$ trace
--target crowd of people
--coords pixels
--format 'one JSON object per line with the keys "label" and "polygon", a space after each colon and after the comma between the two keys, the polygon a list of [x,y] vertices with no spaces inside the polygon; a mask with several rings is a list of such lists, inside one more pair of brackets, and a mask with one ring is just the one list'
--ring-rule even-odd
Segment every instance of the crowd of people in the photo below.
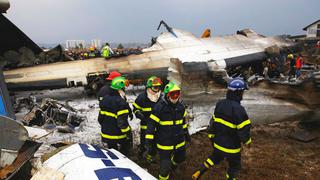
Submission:
{"label": "crowd of people", "polygon": [[280,56],[272,56],[263,64],[264,68],[264,70],[263,75],[268,78],[272,78],[289,77],[286,79],[290,81],[298,79],[301,75],[301,70],[304,64],[304,59],[302,55],[300,54],[295,55],[292,53],[287,53],[289,54],[284,53],[280,53]]}
{"label": "crowd of people", "polygon": [[66,54],[74,60],[82,60],[94,58],[99,57],[103,57],[106,59],[108,59],[112,57],[117,57],[126,56],[132,54],[141,54],[142,52],[142,48],[139,47],[135,48],[114,48],[113,50],[107,42],[100,50],[97,48],[93,46],[92,46],[88,48],[79,48],[71,50],[66,50]]}
{"label": "crowd of people", "polygon": [[112,57],[114,54],[113,50],[112,49],[108,43],[106,43],[102,48],[101,50],[93,46],[92,46],[88,48],[71,50],[67,50],[66,54],[74,60],[81,60],[94,58],[99,57],[103,57],[107,59],[108,58]]}
{"label": "crowd of people", "polygon": [[[132,130],[127,119],[132,119],[134,114],[140,121],[140,141],[138,157],[144,157],[148,162],[153,163],[157,154],[160,158],[158,179],[162,180],[169,179],[171,172],[181,163],[187,158],[186,149],[186,144],[190,143],[191,138],[188,132],[187,112],[185,106],[181,100],[181,89],[176,83],[170,82],[164,86],[160,78],[152,75],[146,82],[146,90],[138,95],[133,105],[132,111],[126,99],[126,88],[129,84],[128,80],[118,72],[111,72],[107,78],[106,85],[99,91],[98,96],[100,111],[98,116],[98,120],[101,127],[101,138],[106,147],[115,149],[127,156],[131,156],[133,140]],[[244,92],[247,88],[246,82],[240,78],[234,78],[228,84],[226,98],[218,102],[208,128],[208,141],[212,142],[213,152],[195,172],[192,177],[194,179],[199,179],[209,168],[218,164],[225,159],[229,162],[229,167],[226,175],[228,179],[235,179],[238,175],[241,168],[241,144],[250,146],[251,142],[250,132],[251,122],[244,108],[240,103]]]}

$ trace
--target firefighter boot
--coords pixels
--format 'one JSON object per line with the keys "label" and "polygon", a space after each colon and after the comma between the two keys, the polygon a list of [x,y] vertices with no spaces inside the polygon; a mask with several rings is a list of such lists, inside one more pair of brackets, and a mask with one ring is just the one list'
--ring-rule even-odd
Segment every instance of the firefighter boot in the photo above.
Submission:
{"label": "firefighter boot", "polygon": [[205,166],[201,166],[200,170],[196,171],[192,176],[192,179],[195,180],[199,180],[202,175],[207,171],[207,168]]}

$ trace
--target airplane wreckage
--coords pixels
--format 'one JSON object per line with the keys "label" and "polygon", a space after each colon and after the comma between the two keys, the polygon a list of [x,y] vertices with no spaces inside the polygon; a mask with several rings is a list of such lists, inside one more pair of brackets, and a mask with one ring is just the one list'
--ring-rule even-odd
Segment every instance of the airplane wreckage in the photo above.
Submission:
{"label": "airplane wreckage", "polygon": [[[233,35],[209,38],[198,38],[189,32],[171,27],[162,21],[157,29],[163,25],[168,30],[152,40],[152,45],[144,49],[141,54],[107,59],[99,58],[85,60],[62,62],[56,62],[60,59],[65,58],[61,47],[53,51],[45,52],[4,16],[0,13],[0,26],[4,29],[1,33],[0,60],[17,61],[21,66],[32,66],[35,58],[39,58],[46,63],[55,62],[55,63],[6,70],[3,77],[1,71],[0,76],[1,92],[0,115],[0,179],[11,179],[30,160],[41,145],[30,138],[30,130],[16,120],[6,87],[6,83],[10,90],[39,89],[84,86],[89,89],[97,90],[100,81],[114,69],[126,74],[133,84],[140,84],[150,75],[158,75],[165,79],[172,80],[182,85],[183,99],[193,112],[197,110],[196,106],[207,112],[212,112],[213,104],[225,95],[225,84],[230,77],[242,75],[250,84],[250,93],[246,93],[243,102],[253,122],[261,121],[270,122],[289,119],[319,120],[320,90],[320,76],[319,69],[316,64],[308,64],[303,70],[304,79],[295,81],[278,78],[274,79],[262,78],[263,65],[269,57],[276,57],[282,49],[295,51],[297,44],[284,37],[267,37],[260,35],[249,29],[242,30]],[[51,177],[70,179],[74,178],[105,179],[120,178],[143,179],[154,179],[149,173],[115,150],[104,150],[92,145],[82,144],[75,144],[52,156],[44,164],[44,168],[37,172],[33,178],[40,179],[51,173]],[[54,110],[64,106],[49,99],[45,99],[44,103],[40,107],[36,107],[28,113],[28,123],[44,123],[35,121],[35,117],[39,111],[44,111],[50,114]],[[8,0],[0,0],[0,12],[4,14],[10,6]],[[59,111],[59,115],[63,117],[74,117],[64,112]],[[189,126],[196,125],[193,120]],[[81,118],[72,121],[78,123]],[[61,118],[65,121],[73,119]],[[46,121],[52,118],[42,119]]]}
{"label": "airplane wreckage", "polygon": [[[141,167],[114,149],[103,149],[93,145],[76,143],[62,150],[54,152],[37,171],[32,178],[33,180],[42,179],[77,179],[81,178],[92,179],[130,179],[134,180],[149,179],[156,179]],[[0,70],[0,179],[30,179],[31,171],[29,162],[42,144],[38,140],[48,135],[45,130],[41,131],[25,126],[16,119],[3,74],[2,70]],[[1,44],[0,48],[1,54],[9,49],[17,49],[22,47],[40,51],[43,51],[18,29],[7,19],[0,13],[0,25],[5,31],[1,32]],[[0,12],[4,14],[10,6],[8,0],[0,0]],[[54,109],[52,108],[47,108],[49,103],[52,106],[62,105],[48,99],[41,105],[48,109]],[[14,41],[11,43],[10,38]],[[34,120],[31,116],[30,120]]]}
{"label": "airplane wreckage", "polygon": [[[263,64],[270,57],[277,56],[282,49],[294,51],[298,48],[298,44],[282,36],[266,37],[248,29],[237,31],[235,35],[207,38],[198,38],[191,33],[183,30],[172,28],[162,21],[157,30],[163,25],[167,31],[152,39],[152,45],[144,49],[141,54],[135,54],[124,57],[106,59],[102,58],[52,63],[6,70],[1,80],[2,114],[0,124],[1,141],[0,145],[1,155],[0,179],[11,178],[33,155],[41,144],[31,140],[25,127],[16,121],[14,115],[3,79],[5,79],[9,90],[46,89],[81,86],[96,91],[101,81],[111,71],[116,70],[126,75],[133,84],[141,84],[149,75],[158,75],[164,79],[176,81],[182,86],[183,99],[193,112],[198,110],[192,106],[202,107],[202,111],[212,112],[214,103],[225,95],[225,84],[231,76],[242,76],[251,84],[249,92],[245,94],[243,103],[254,123],[259,121],[270,122],[292,119],[320,120],[320,76],[318,64],[308,64],[302,71],[304,79],[295,81],[280,78],[272,79],[262,77]],[[44,164],[48,171],[62,172],[71,178],[77,176],[102,179],[119,177],[123,178],[140,179],[146,177],[153,179],[151,175],[115,150],[104,150],[94,146],[83,144],[75,144],[48,159]],[[1,60],[7,57],[6,53],[19,55],[24,54],[23,63],[27,66],[32,59],[42,57],[47,62],[52,62],[64,56],[60,47],[59,53],[45,52],[4,16],[0,13],[0,25],[3,29],[1,36],[0,52]],[[76,172],[71,166],[79,164],[86,164],[90,162],[86,171]],[[0,12],[4,14],[10,6],[7,0],[0,0]],[[28,122],[32,123],[36,114],[31,112]],[[50,99],[42,106],[52,105]],[[38,176],[41,180],[42,176],[40,170]],[[78,167],[83,171],[83,167]]]}
{"label": "airplane wreckage", "polygon": [[[275,121],[308,115],[312,119],[319,118],[319,102],[320,97],[319,90],[319,69],[317,64],[306,65],[303,71],[304,80],[290,81],[283,78],[274,79],[262,78],[263,64],[271,57],[279,56],[280,51],[294,52],[299,48],[298,44],[283,36],[266,37],[248,29],[241,30],[232,35],[204,38],[198,38],[189,32],[168,26],[165,22],[161,20],[158,29],[163,25],[167,31],[152,39],[152,43],[150,47],[143,49],[141,54],[134,54],[123,57],[116,57],[107,59],[101,58],[44,64],[7,70],[4,74],[9,90],[23,90],[50,89],[68,87],[83,86],[87,89],[97,91],[100,83],[112,71],[116,70],[126,75],[133,84],[142,84],[149,75],[157,75],[165,79],[174,81],[180,84],[182,88],[183,98],[186,103],[205,102],[212,104],[225,94],[225,84],[231,76],[243,76],[251,85],[250,94],[245,99],[252,118]],[[273,113],[275,107],[278,107],[280,113]]]}

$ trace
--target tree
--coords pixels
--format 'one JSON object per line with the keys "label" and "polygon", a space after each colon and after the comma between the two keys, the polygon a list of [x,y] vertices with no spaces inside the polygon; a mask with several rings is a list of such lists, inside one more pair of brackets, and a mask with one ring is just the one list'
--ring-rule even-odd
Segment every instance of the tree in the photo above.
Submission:
{"label": "tree", "polygon": [[122,44],[120,43],[117,48],[118,49],[123,49],[124,48]]}

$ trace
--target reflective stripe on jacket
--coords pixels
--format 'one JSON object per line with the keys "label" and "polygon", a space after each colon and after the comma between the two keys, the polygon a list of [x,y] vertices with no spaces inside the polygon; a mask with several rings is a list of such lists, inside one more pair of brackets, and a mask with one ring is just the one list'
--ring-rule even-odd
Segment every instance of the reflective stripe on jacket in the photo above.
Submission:
{"label": "reflective stripe on jacket", "polygon": [[[149,100],[149,99],[147,96],[147,92],[145,91],[142,93],[138,95],[140,96],[138,96],[133,104],[134,109],[133,110],[133,111],[136,115],[141,121],[140,122],[140,128],[142,129],[146,129],[147,127],[147,118],[150,116],[152,109],[156,103]],[[143,115],[143,117],[141,117],[140,118],[139,113],[142,113]],[[159,99],[160,101],[160,98]],[[138,112],[139,111],[141,112]]]}
{"label": "reflective stripe on jacket", "polygon": [[227,153],[239,153],[241,149],[241,143],[246,144],[252,143],[251,142],[250,134],[251,122],[245,110],[241,105],[239,100],[231,95],[229,95],[226,99],[219,101],[216,106],[214,114],[210,122],[210,125],[208,129],[208,136],[212,141],[214,148]]}
{"label": "reflective stripe on jacket", "polygon": [[180,102],[174,105],[166,100],[163,96],[160,101],[155,105],[150,116],[149,116],[147,128],[146,133],[146,141],[151,141],[155,140],[158,149],[163,150],[172,150],[181,148],[185,146],[185,136],[187,132],[187,127],[185,119],[186,113],[184,105]]}
{"label": "reflective stripe on jacket", "polygon": [[103,138],[110,139],[121,139],[126,138],[126,133],[131,130],[131,129],[128,123],[128,116],[130,112],[128,103],[120,96],[118,92],[112,89],[111,88],[109,95],[106,95],[100,103],[100,110],[98,120],[101,126],[101,135]]}

